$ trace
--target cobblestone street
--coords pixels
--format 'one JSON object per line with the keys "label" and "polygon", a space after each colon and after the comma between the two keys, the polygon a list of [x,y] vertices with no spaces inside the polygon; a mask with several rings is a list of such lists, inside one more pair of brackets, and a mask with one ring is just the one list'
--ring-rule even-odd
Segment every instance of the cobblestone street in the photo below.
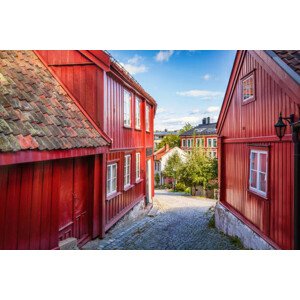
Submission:
{"label": "cobblestone street", "polygon": [[122,227],[118,226],[109,231],[103,240],[97,239],[86,244],[82,249],[101,249],[105,250],[120,249],[128,249],[132,250],[145,249],[159,250],[168,249],[180,249],[184,250],[195,249],[239,249],[237,245],[228,237],[220,233],[214,228],[210,228],[208,225],[213,213],[211,208],[215,205],[216,201],[209,199],[203,199],[191,197],[184,194],[168,192],[163,190],[156,190],[154,203],[154,207],[148,215]]}

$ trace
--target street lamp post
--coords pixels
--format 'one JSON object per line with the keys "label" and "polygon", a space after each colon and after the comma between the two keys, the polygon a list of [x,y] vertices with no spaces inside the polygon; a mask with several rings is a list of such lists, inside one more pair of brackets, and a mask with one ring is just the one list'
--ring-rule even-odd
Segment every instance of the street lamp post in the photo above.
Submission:
{"label": "street lamp post", "polygon": [[294,114],[292,114],[288,117],[283,117],[281,112],[278,121],[275,125],[276,134],[279,138],[281,140],[285,134],[286,128],[287,126],[284,121],[287,121],[291,127],[292,131],[292,140],[294,144],[294,250],[300,250],[300,119],[296,122],[295,119]]}

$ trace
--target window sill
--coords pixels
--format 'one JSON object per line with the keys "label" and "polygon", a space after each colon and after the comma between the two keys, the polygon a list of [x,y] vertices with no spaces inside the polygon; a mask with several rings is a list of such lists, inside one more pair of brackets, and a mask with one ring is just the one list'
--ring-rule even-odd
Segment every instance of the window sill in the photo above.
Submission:
{"label": "window sill", "polygon": [[254,98],[252,98],[248,100],[242,100],[242,106],[245,105],[246,105],[255,101],[256,100],[255,96]]}
{"label": "window sill", "polygon": [[146,130],[146,133],[150,134],[150,131],[148,130]]}
{"label": "window sill", "polygon": [[135,186],[133,184],[129,184],[131,185],[124,186],[123,190],[124,192],[129,190],[133,187]]}
{"label": "window sill", "polygon": [[107,201],[109,201],[118,196],[122,193],[120,192],[115,192],[115,193],[107,195],[106,200]]}
{"label": "window sill", "polygon": [[132,126],[124,125],[123,124],[123,128],[128,129],[132,129]]}
{"label": "window sill", "polygon": [[136,183],[137,184],[143,181],[143,179],[139,178],[141,179],[136,180],[135,184]]}
{"label": "window sill", "polygon": [[255,191],[248,188],[247,191],[249,194],[253,194],[252,195],[262,199],[263,200],[269,200],[269,199],[268,197],[258,193],[258,192]]}
{"label": "window sill", "polygon": [[142,129],[140,128],[135,128],[136,131],[142,131]]}

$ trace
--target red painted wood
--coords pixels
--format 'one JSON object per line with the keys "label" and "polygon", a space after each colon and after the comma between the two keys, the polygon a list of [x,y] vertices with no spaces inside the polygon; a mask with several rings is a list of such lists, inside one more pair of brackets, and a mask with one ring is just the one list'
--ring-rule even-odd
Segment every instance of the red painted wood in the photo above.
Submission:
{"label": "red painted wood", "polygon": [[[291,139],[290,128],[287,128],[287,135],[281,143],[275,135],[274,127],[280,112],[287,116],[293,113],[299,117],[299,107],[296,102],[295,98],[291,97],[292,93],[288,92],[283,80],[278,80],[274,72],[270,70],[257,54],[248,51],[245,53],[239,52],[233,68],[237,73],[235,78],[231,77],[229,83],[217,128],[222,141],[221,147],[222,149],[219,170],[221,170],[221,179],[220,183],[221,191],[220,198],[222,203],[228,204],[231,210],[237,212],[251,224],[262,237],[266,237],[280,248],[285,249],[292,249],[293,239],[293,146]],[[267,200],[248,192],[249,166],[249,147],[268,144],[269,154],[269,186]],[[240,80],[254,69],[255,74],[256,100],[242,106]],[[238,62],[240,57],[244,57],[240,64]]]}
{"label": "red painted wood", "polygon": [[68,158],[73,157],[80,157],[97,154],[104,153],[109,149],[106,147],[99,147],[97,148],[83,148],[67,150],[50,150],[52,151],[45,150],[41,151],[37,150],[29,150],[14,152],[0,153],[0,166],[10,165],[22,163],[34,162],[51,160]]}
{"label": "red painted wood", "polygon": [[[105,208],[101,207],[102,215],[105,215],[105,228],[113,220],[117,220],[120,215],[138,199],[145,197],[145,166],[146,162],[145,158],[146,148],[153,148],[154,141],[154,137],[153,133],[155,108],[152,99],[145,98],[145,94],[123,74],[113,69],[110,70],[102,66],[97,59],[101,59],[100,53],[91,51],[80,51],[84,56],[94,63],[94,65],[84,65],[74,62],[70,65],[66,65],[66,58],[63,58],[64,52],[60,52],[55,62],[55,66],[50,66],[61,81],[83,107],[88,114],[92,117],[94,121],[112,141],[111,149],[111,153],[107,156],[107,160],[119,159],[118,176],[120,183],[119,195],[112,199],[105,202]],[[135,152],[140,150],[141,154],[142,181],[136,184],[132,178],[133,187],[126,192],[121,188],[123,173],[123,157],[128,151],[132,153],[132,177],[135,172]],[[124,88],[132,93],[132,104],[131,108],[132,120],[131,128],[125,128],[123,125],[123,96]],[[135,97],[138,96],[141,101],[141,130],[135,130]],[[146,104],[150,109],[150,132],[146,132],[145,125],[145,116]],[[46,64],[49,63],[49,55],[41,54]],[[149,157],[152,159],[152,170],[154,165],[153,157]],[[55,53],[51,52],[53,62]],[[151,184],[153,188],[152,193],[154,196],[154,184]],[[106,167],[103,180],[106,178]],[[154,182],[154,175],[152,175],[152,183]],[[105,181],[102,186],[106,188]]]}

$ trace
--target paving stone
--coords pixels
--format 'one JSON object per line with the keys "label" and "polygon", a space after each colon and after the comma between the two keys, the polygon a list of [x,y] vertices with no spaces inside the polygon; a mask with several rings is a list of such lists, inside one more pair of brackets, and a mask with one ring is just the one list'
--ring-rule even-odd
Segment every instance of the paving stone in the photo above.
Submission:
{"label": "paving stone", "polygon": [[169,192],[157,189],[155,198],[153,211],[139,220],[123,227],[115,228],[109,231],[103,240],[98,239],[90,242],[83,247],[83,249],[90,249],[113,250],[117,249],[124,250],[171,250],[232,249],[238,249],[236,245],[232,244],[230,238],[219,232],[217,229],[208,227],[209,221],[213,214],[211,207],[215,207],[216,201],[210,199],[190,197],[184,194]]}

